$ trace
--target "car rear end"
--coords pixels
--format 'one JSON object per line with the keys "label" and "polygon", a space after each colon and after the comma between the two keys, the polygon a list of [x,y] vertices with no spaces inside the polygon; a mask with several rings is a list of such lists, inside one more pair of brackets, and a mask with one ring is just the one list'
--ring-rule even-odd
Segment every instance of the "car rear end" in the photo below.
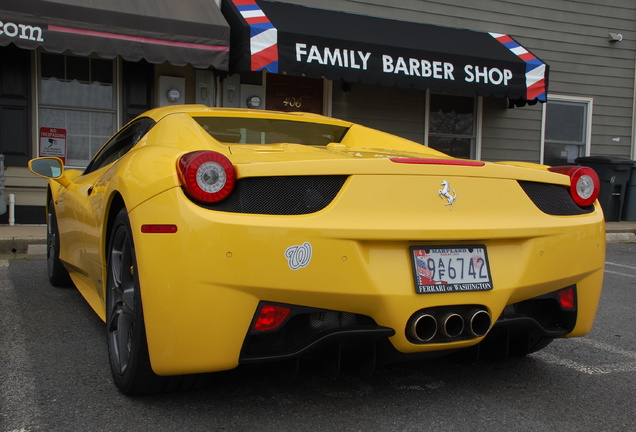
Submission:
{"label": "car rear end", "polygon": [[439,155],[377,150],[343,142],[311,148],[292,144],[254,148],[236,146],[222,152],[222,169],[234,184],[218,202],[202,202],[187,186],[187,172],[179,173],[182,185],[153,196],[130,212],[132,226],[175,226],[174,231],[148,230],[136,242],[149,347],[153,369],[160,374],[178,374],[231,369],[236,365],[288,360],[296,361],[326,354],[340,359],[352,347],[366,355],[384,358],[454,351],[501,339],[507,350],[523,355],[555,337],[581,336],[590,331],[600,296],[605,249],[603,216],[597,204],[577,204],[571,193],[571,175],[544,169],[450,159]]}

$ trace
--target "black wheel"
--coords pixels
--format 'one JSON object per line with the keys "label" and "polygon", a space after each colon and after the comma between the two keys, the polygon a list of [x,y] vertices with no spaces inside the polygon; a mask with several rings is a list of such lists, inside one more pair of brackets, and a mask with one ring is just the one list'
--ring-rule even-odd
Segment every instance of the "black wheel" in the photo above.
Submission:
{"label": "black wheel", "polygon": [[150,394],[160,391],[166,378],[157,376],[151,369],[146,338],[139,282],[135,271],[136,261],[132,233],[126,210],[122,209],[115,218],[109,241],[107,260],[107,308],[106,312],[108,352],[112,375],[116,385],[122,393],[132,395]]}
{"label": "black wheel", "polygon": [[49,280],[52,285],[58,287],[69,287],[72,283],[68,272],[59,259],[60,244],[59,243],[59,233],[53,200],[50,200],[47,209],[48,212],[47,217],[47,271]]}

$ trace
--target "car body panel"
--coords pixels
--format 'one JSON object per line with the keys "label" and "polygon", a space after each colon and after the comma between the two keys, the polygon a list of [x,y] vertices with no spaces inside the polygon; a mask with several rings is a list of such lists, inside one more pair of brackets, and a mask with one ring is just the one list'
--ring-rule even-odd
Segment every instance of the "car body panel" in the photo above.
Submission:
{"label": "car body panel", "polygon": [[[225,144],[214,139],[192,119],[198,115],[291,118],[288,114],[238,110],[217,110],[199,107],[161,108],[146,114],[158,122],[123,158],[85,175],[69,170],[64,175],[70,187],[61,187],[58,180],[51,180],[50,191],[56,207],[60,234],[60,257],[80,291],[100,317],[105,320],[106,256],[110,220],[115,207],[124,206],[128,212],[133,233],[151,364],[156,374],[167,375],[227,370],[239,365],[242,346],[261,300],[354,313],[372,317],[378,325],[396,330],[389,340],[398,352],[409,353],[465,348],[479,343],[484,337],[442,343],[416,344],[408,339],[404,330],[410,317],[422,308],[472,304],[484,306],[496,321],[507,306],[576,284],[578,313],[575,327],[565,336],[580,336],[590,332],[601,293],[605,248],[603,215],[598,202],[587,215],[551,216],[538,209],[519,187],[519,180],[569,186],[569,177],[547,171],[545,166],[523,163],[488,163],[464,166],[444,164],[451,158],[419,144],[360,126],[314,115],[292,114],[292,119],[341,125],[349,129],[342,142],[319,146],[282,143],[267,145]],[[331,203],[318,212],[301,215],[243,214],[211,210],[191,201],[182,190],[175,163],[182,154],[203,149],[220,153],[231,159],[239,179],[275,176],[346,175],[348,179]],[[427,294],[415,294],[410,246],[459,246],[485,244],[492,274],[493,290]],[[311,245],[311,259],[305,267],[293,269],[286,255],[288,248],[306,244]],[[141,233],[143,224],[171,224],[177,227],[176,233]],[[395,158],[420,158],[424,163],[396,163]],[[454,200],[444,196],[444,181]]]}
{"label": "car body panel", "polygon": [[[506,216],[485,224],[487,217],[477,217],[468,225],[461,216],[449,217],[449,210],[440,203],[438,215],[430,220],[433,230],[418,217],[403,218],[399,227],[386,227],[386,208],[374,202],[356,201],[370,217],[362,222],[348,205],[356,206],[345,196],[338,197],[332,207],[318,214],[301,218],[219,214],[211,220],[207,212],[184,202],[179,189],[161,195],[130,213],[134,223],[176,223],[180,230],[174,234],[137,234],[144,239],[137,241],[142,284],[154,289],[142,291],[146,314],[158,327],[148,327],[148,338],[154,353],[164,352],[166,361],[173,364],[172,352],[181,352],[186,363],[191,364],[200,356],[201,370],[235,366],[244,335],[252,319],[256,305],[260,299],[339,310],[372,316],[380,326],[402,329],[411,315],[419,309],[436,305],[471,304],[487,305],[492,315],[497,317],[506,305],[577,283],[580,287],[579,307],[589,312],[578,323],[571,336],[584,335],[590,330],[600,293],[598,287],[602,281],[604,249],[602,215],[597,215],[598,225],[582,229],[565,222],[559,226],[542,226],[535,221],[522,230]],[[494,286],[493,291],[415,295],[409,252],[410,245],[484,243],[488,249]],[[310,242],[313,254],[310,266],[291,271],[285,257],[286,248]],[[408,352],[440,349],[437,345],[417,346],[407,341],[400,331],[390,340],[399,351]],[[157,356],[153,365],[154,371],[170,374],[175,372]],[[153,268],[180,275],[178,284],[165,281],[164,272],[158,273]],[[203,340],[211,351],[223,346],[223,351],[213,355],[200,349]],[[187,301],[179,295],[180,287],[187,287],[188,293],[196,292]],[[187,264],[176,255],[184,250],[188,251]],[[181,321],[184,313],[191,320],[201,319],[195,324]],[[417,214],[415,201],[412,209],[406,209],[405,214]],[[468,346],[475,341],[455,343],[457,348]],[[391,196],[397,202],[404,201],[399,193]],[[175,215],[164,216],[171,207]],[[187,215],[187,224],[182,225],[183,215]],[[566,245],[576,243],[576,251]],[[347,193],[360,191],[347,187]],[[224,328],[217,336],[216,327]]]}

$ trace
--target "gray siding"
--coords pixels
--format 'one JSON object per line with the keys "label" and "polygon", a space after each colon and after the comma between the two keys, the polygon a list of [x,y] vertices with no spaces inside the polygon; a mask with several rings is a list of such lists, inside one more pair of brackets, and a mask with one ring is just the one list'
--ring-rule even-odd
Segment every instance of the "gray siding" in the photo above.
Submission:
{"label": "gray siding", "polygon": [[[636,1],[632,0],[531,0],[403,0],[396,2],[385,0],[285,0],[290,3],[401,20],[486,31],[507,33],[550,65],[549,94],[593,98],[592,154],[613,155],[629,158],[633,141],[634,89],[636,61]],[[502,101],[484,100],[484,109],[482,159],[515,159],[539,161],[541,130],[541,106],[508,109]],[[623,42],[609,42],[608,37],[609,31],[622,33]],[[334,115],[342,111],[335,105],[345,100],[334,90]],[[408,96],[408,92],[399,91],[399,95]],[[414,130],[416,136],[420,130]]]}
{"label": "gray siding", "polygon": [[485,98],[483,105],[482,155],[481,160],[516,160],[534,162],[538,162],[540,158],[542,108],[540,104],[511,109],[507,109],[507,100],[503,99]]}

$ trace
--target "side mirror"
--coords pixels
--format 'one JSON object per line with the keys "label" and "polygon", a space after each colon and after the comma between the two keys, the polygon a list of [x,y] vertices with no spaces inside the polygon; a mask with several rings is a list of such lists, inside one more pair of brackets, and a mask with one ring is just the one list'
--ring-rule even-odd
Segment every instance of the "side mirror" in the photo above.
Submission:
{"label": "side mirror", "polygon": [[72,183],[65,174],[64,169],[64,164],[61,159],[54,157],[41,157],[33,159],[28,162],[28,167],[31,172],[42,177],[55,180],[63,186],[67,188],[72,187]]}
{"label": "side mirror", "polygon": [[51,179],[58,179],[62,176],[64,172],[64,168],[62,160],[58,158],[54,157],[43,157],[39,158],[33,159],[28,162],[28,167],[31,172],[39,176]]}

